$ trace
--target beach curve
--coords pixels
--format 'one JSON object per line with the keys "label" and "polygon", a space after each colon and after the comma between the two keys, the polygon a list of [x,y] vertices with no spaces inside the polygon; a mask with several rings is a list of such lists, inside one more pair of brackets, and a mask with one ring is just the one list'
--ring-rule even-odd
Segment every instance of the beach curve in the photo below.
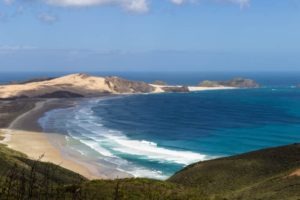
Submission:
{"label": "beach curve", "polygon": [[[38,125],[37,121],[42,114],[52,109],[61,107],[71,106],[70,102],[66,103],[58,103],[53,100],[43,100],[37,102],[34,108],[23,114],[19,116],[11,122],[8,128],[0,130],[4,133],[4,139],[0,142],[6,145],[10,148],[23,153],[27,155],[30,159],[37,159],[42,156],[41,161],[53,163],[70,170],[75,172],[89,179],[101,179],[108,178],[98,173],[96,167],[85,163],[80,163],[80,161],[73,158],[67,155],[62,153],[59,148],[55,147],[50,141],[46,133],[43,133],[41,129]],[[61,141],[61,145],[63,145],[63,136],[59,134],[51,134],[51,137],[56,137]]]}

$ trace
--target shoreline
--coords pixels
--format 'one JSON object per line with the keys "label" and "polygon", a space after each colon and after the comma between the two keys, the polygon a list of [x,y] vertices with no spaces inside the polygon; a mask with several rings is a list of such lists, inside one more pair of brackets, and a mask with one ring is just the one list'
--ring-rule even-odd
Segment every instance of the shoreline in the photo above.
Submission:
{"label": "shoreline", "polygon": [[[74,154],[72,155],[62,150],[65,144],[65,136],[57,133],[44,133],[38,123],[38,119],[43,116],[43,114],[51,110],[70,107],[75,105],[75,101],[66,100],[66,99],[58,101],[54,99],[49,100],[41,100],[36,102],[34,108],[16,117],[10,124],[8,128],[2,130],[4,139],[0,142],[12,149],[24,153],[31,159],[38,159],[42,154],[43,156],[41,161],[54,163],[79,174],[89,179],[105,179],[109,177],[102,176],[98,171],[97,168],[91,164],[81,162]],[[54,145],[52,140],[56,141],[56,145]]]}
{"label": "shoreline", "polygon": [[[126,178],[133,177],[132,175],[101,162],[95,158],[89,158],[84,156],[77,151],[71,148],[68,144],[66,135],[60,133],[44,132],[38,121],[46,112],[57,109],[61,109],[75,106],[79,102],[87,98],[81,99],[33,99],[27,102],[33,102],[35,106],[26,112],[15,116],[7,128],[0,129],[3,134],[1,135],[4,139],[0,143],[6,144],[10,148],[25,154],[31,159],[38,159],[42,154],[43,156],[41,161],[54,163],[79,174],[89,179],[107,179]],[[223,89],[234,89],[232,88],[221,88]],[[217,90],[222,89],[217,87]],[[110,98],[110,95],[106,96]]]}

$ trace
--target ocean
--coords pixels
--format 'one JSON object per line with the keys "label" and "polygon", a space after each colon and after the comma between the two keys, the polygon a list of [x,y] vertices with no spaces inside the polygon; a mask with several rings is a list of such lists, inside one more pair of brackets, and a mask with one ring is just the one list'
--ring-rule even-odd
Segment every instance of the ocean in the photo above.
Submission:
{"label": "ocean", "polygon": [[[247,74],[229,73],[201,73],[179,74],[157,73],[120,73],[121,76],[135,80],[153,81],[159,79],[174,84],[195,84],[204,79],[223,80],[238,76],[250,77],[261,83],[264,87],[257,89],[244,89],[161,94],[132,95],[102,98],[86,99],[78,102],[76,106],[70,108],[58,109],[47,112],[39,121],[45,132],[52,132],[65,134],[69,147],[83,156],[97,158],[100,163],[106,162],[118,170],[126,172],[136,177],[148,177],[160,179],[166,179],[177,171],[190,164],[199,161],[234,155],[259,149],[295,143],[300,141],[300,89],[294,86],[300,82],[298,73],[251,73]],[[16,79],[6,77],[6,82]]]}

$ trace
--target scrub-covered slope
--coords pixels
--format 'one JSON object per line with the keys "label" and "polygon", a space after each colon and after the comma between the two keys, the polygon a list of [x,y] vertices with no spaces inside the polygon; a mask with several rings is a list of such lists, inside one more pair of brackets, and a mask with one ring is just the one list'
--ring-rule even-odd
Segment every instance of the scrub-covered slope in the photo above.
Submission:
{"label": "scrub-covered slope", "polygon": [[262,150],[231,157],[196,163],[182,170],[169,179],[170,182],[199,189],[204,196],[211,197],[218,196],[230,199],[300,199],[300,178],[298,173],[300,168],[300,144],[295,144],[287,146]]}
{"label": "scrub-covered slope", "polygon": [[[296,144],[288,146],[262,150],[236,156],[208,161],[197,163],[190,166],[182,170],[166,181],[160,181],[148,179],[95,180],[93,181],[87,181],[78,175],[67,170],[54,165],[30,160],[22,154],[9,149],[0,144],[0,170],[1,174],[0,195],[0,199],[23,199],[21,197],[36,199],[76,199],[111,200],[115,199],[124,200],[154,200],[159,199],[164,200],[168,199],[179,200],[183,199],[198,200],[239,200],[250,200],[254,199],[273,200],[296,200],[300,198],[300,179],[299,175],[300,163],[300,144]],[[26,189],[22,192],[23,185]]]}

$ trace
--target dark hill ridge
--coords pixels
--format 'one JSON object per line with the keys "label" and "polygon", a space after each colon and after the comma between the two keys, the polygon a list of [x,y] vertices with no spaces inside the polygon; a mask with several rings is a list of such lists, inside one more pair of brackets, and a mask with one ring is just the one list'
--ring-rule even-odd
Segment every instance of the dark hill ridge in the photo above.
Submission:
{"label": "dark hill ridge", "polygon": [[[230,157],[201,162],[191,165],[178,172],[167,181],[162,181],[147,179],[139,179],[101,180],[88,181],[76,174],[57,166],[30,160],[22,154],[9,149],[0,144],[0,171],[2,175],[0,177],[0,199],[20,199],[15,195],[20,193],[17,187],[21,188],[23,179],[22,171],[25,170],[26,183],[30,189],[32,182],[32,178],[37,181],[34,184],[34,196],[30,199],[58,199],[111,200],[115,199],[122,200],[154,200],[158,199],[165,200],[169,199],[176,200],[272,200],[300,200],[300,177],[295,172],[300,169],[300,143],[282,147],[266,149]],[[8,193],[8,183],[14,183],[14,193]],[[35,177],[30,175],[35,162],[39,166],[35,169]],[[30,190],[26,189],[24,195],[29,195]],[[46,179],[50,183],[51,187],[45,183]],[[13,166],[18,165],[18,170]],[[52,171],[48,169],[56,169]],[[11,198],[3,198],[8,196]]]}

